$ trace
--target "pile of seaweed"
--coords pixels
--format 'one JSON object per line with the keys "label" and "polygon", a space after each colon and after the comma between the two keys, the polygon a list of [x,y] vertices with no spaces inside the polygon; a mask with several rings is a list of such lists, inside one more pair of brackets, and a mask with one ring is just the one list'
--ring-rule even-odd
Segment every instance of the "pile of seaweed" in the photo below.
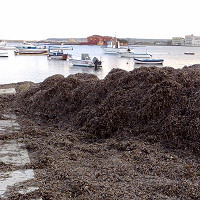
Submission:
{"label": "pile of seaweed", "polygon": [[161,68],[155,67],[142,67],[129,72],[119,69],[114,69],[102,80],[98,79],[94,74],[78,74],[65,77],[61,75],[55,75],[48,78],[38,85],[18,95],[18,99],[17,104],[20,112],[36,120],[48,123],[58,124],[62,127],[69,124],[77,129],[88,133],[95,138],[107,138],[119,135],[125,132],[134,136],[139,136],[153,140],[161,140],[168,144],[178,147],[189,148],[197,153],[200,149],[200,65],[193,65],[193,66],[176,69],[168,67]]}

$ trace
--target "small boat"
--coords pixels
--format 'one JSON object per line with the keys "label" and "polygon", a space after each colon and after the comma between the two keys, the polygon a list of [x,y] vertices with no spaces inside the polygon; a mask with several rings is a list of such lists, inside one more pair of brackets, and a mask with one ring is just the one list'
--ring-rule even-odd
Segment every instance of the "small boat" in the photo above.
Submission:
{"label": "small boat", "polygon": [[62,49],[56,50],[53,48],[53,51],[50,45],[48,49],[48,54],[47,55],[48,59],[54,59],[63,60],[67,60],[68,57],[71,57],[71,55],[67,54],[64,53]]}
{"label": "small boat", "polygon": [[25,44],[21,46],[17,46],[15,51],[14,51],[16,55],[23,54],[38,54],[36,55],[41,54],[46,55],[48,50],[44,47],[43,48],[41,47],[36,46],[29,43],[25,43]]}
{"label": "small boat", "polygon": [[184,52],[185,55],[195,55],[195,53],[193,52]]}
{"label": "small boat", "polygon": [[12,46],[0,46],[0,50],[16,50],[16,47]]}
{"label": "small boat", "polygon": [[13,46],[8,46],[6,42],[7,41],[4,41],[0,42],[0,50],[14,50],[17,48]]}
{"label": "small boat", "polygon": [[32,55],[47,55],[47,49],[17,49],[14,51],[15,55],[29,55],[27,54]]}
{"label": "small boat", "polygon": [[120,45],[119,41],[116,41],[112,42],[114,41],[109,41],[107,46],[102,46],[102,48],[105,54],[112,54],[125,53],[129,51],[131,50],[127,47],[120,47]]}
{"label": "small boat", "polygon": [[122,53],[118,53],[120,57],[133,58],[150,58],[153,56],[151,54],[147,53],[137,53],[129,52],[126,52]]}
{"label": "small boat", "polygon": [[91,58],[90,59],[89,54],[82,54],[81,57],[80,61],[79,59],[72,59],[68,60],[75,66],[88,67],[102,67],[101,65],[101,61],[99,61],[95,56],[92,61]]}
{"label": "small boat", "polygon": [[0,57],[8,57],[8,52],[6,52],[2,51],[1,53],[0,51]]}
{"label": "small boat", "polygon": [[134,58],[135,63],[138,64],[163,64],[164,60],[162,59],[140,59]]}
{"label": "small boat", "polygon": [[73,47],[69,46],[60,45],[58,46],[51,46],[51,50],[73,50]]}

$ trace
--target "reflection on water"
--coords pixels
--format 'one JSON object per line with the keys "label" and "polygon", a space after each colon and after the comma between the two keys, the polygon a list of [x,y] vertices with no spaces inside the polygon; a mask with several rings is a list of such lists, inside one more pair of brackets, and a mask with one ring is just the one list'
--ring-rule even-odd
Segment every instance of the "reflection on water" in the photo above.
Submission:
{"label": "reflection on water", "polygon": [[[0,79],[0,84],[11,83],[26,81],[41,82],[46,78],[52,75],[57,74],[61,74],[65,76],[65,77],[71,74],[82,73],[90,73],[95,74],[101,79],[105,77],[113,68],[120,68],[129,71],[145,65],[139,65],[134,64],[133,58],[121,58],[116,55],[110,55],[104,54],[102,49],[98,46],[83,46],[75,45],[72,50],[68,50],[67,53],[72,54],[73,58],[80,58],[82,53],[88,53],[91,58],[96,57],[102,61],[102,68],[96,70],[96,72],[94,68],[72,66],[69,61],[59,60],[48,60],[47,56],[41,55],[42,56],[36,55],[21,55],[15,56],[13,51],[11,50],[8,51],[10,57],[6,58],[0,57],[0,64],[1,68]],[[181,68],[186,65],[196,64],[200,63],[200,47],[190,47],[156,46],[149,46],[145,47],[135,47],[134,50],[136,53],[140,53],[149,52],[153,58],[161,58],[165,60],[163,66],[170,66],[176,68]],[[185,55],[184,52],[195,52],[195,55]],[[162,68],[162,65],[157,66]]]}

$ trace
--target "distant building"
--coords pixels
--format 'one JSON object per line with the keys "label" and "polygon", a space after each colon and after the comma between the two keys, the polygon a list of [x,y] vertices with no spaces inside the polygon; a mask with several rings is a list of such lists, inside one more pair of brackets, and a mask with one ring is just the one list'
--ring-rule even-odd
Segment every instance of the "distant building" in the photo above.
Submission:
{"label": "distant building", "polygon": [[188,46],[192,46],[193,41],[195,37],[192,33],[191,35],[186,35],[185,38],[185,45]]}
{"label": "distant building", "polygon": [[107,42],[113,39],[111,38],[113,37],[107,36],[94,35],[92,36],[87,37],[87,43],[91,45],[107,45]]}
{"label": "distant building", "polygon": [[183,46],[185,43],[185,39],[181,37],[173,37],[172,40],[172,45],[179,46]]}
{"label": "distant building", "polygon": [[125,38],[127,41],[129,45],[160,45],[164,46],[173,44],[172,43],[172,40],[170,39],[146,39],[142,38],[144,39],[140,38]]}
{"label": "distant building", "polygon": [[69,43],[72,44],[70,43],[75,44],[73,43],[77,44],[83,42],[87,42],[87,38],[49,38],[46,40],[50,42],[54,42],[57,43],[55,42],[60,43]]}
{"label": "distant building", "polygon": [[128,45],[128,41],[125,39],[121,38],[119,39],[120,38],[116,39],[119,41],[121,47],[122,46],[127,46]]}
{"label": "distant building", "polygon": [[185,45],[188,46],[200,46],[200,36],[195,36],[192,34],[190,35],[186,35],[185,38]]}

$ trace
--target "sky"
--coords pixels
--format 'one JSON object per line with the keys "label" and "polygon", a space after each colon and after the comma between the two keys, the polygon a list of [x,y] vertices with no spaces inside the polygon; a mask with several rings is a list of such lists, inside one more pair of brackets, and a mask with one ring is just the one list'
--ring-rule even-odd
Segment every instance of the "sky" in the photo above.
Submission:
{"label": "sky", "polygon": [[0,16],[1,20],[0,33],[0,40],[4,39],[23,40],[41,40],[49,38],[84,38],[96,34],[104,36],[115,36],[118,38],[136,38],[159,39],[170,39],[173,37],[184,37],[187,35],[193,34],[200,37],[199,10],[200,1],[198,0],[141,0],[125,0],[121,1],[113,0],[7,0],[1,2],[1,9]]}

